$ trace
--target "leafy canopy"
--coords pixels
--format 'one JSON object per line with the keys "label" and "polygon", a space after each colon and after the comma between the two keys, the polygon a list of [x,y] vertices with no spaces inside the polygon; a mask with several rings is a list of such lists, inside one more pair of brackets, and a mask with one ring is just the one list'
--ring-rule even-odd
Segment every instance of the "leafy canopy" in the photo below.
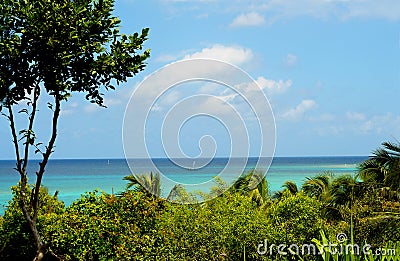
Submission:
{"label": "leafy canopy", "polygon": [[125,35],[120,33],[118,28],[120,20],[112,15],[114,0],[55,0],[2,0],[0,7],[0,103],[13,104],[25,99],[29,99],[27,94],[31,94],[34,88],[42,84],[48,93],[61,99],[67,99],[74,91],[86,93],[86,99],[103,106],[103,100],[100,88],[114,89],[114,85],[124,81],[145,68],[144,62],[150,55],[149,50],[138,52],[143,49],[143,43],[147,39],[149,28],[142,29],[141,34]]}

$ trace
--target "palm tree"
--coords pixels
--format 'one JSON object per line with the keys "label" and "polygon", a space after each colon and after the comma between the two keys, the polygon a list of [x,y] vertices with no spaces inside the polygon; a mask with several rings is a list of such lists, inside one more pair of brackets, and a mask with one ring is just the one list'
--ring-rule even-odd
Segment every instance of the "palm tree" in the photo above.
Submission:
{"label": "palm tree", "polygon": [[153,174],[151,171],[150,174],[145,174],[137,175],[131,174],[127,176],[126,176],[122,179],[128,181],[128,183],[126,187],[126,191],[131,189],[135,191],[139,191],[152,194],[152,195],[156,196],[160,196],[161,192],[160,176],[159,173]]}
{"label": "palm tree", "polygon": [[268,201],[269,197],[269,193],[268,184],[265,177],[261,172],[255,170],[251,170],[243,175],[242,175],[236,180],[231,188],[231,191],[238,192],[244,194],[248,196],[259,206],[263,205]]}
{"label": "palm tree", "polygon": [[187,192],[185,188],[180,184],[176,184],[171,190],[166,199],[167,201],[176,203],[189,204],[193,204],[198,202],[198,200],[194,194]]}
{"label": "palm tree", "polygon": [[357,178],[351,175],[347,174],[348,175],[342,175],[337,177],[332,180],[330,189],[333,196],[333,202],[337,205],[346,205],[351,204],[354,198],[358,198],[358,197],[362,196],[360,192],[360,184],[357,180]]}
{"label": "palm tree", "polygon": [[355,176],[347,175],[343,175],[335,177],[333,173],[328,171],[311,178],[307,178],[307,181],[303,184],[302,189],[308,196],[318,199],[323,204],[323,213],[326,218],[336,220],[342,219],[344,214],[349,208],[353,202],[353,198],[358,192],[358,183]]}
{"label": "palm tree", "polygon": [[283,190],[282,190],[275,192],[273,198],[280,199],[281,199],[285,192],[287,192],[291,194],[292,195],[296,195],[299,191],[299,190],[296,183],[294,181],[288,180],[287,181],[286,180],[282,186]]}
{"label": "palm tree", "polygon": [[390,187],[392,190],[399,191],[400,187],[400,143],[384,142],[382,144],[383,148],[379,148],[373,152],[372,156],[359,165],[359,175],[361,179],[365,182],[374,183],[381,187],[383,186]]}
{"label": "palm tree", "polygon": [[284,189],[285,190],[286,190],[290,192],[290,194],[294,195],[298,193],[299,191],[299,190],[296,183],[293,181],[288,181],[290,180],[286,181],[285,182],[282,186]]}
{"label": "palm tree", "polygon": [[329,196],[330,190],[331,181],[334,174],[328,171],[321,174],[316,175],[316,176],[311,178],[307,177],[307,181],[303,183],[302,189],[308,196],[317,198],[318,199],[324,198]]}

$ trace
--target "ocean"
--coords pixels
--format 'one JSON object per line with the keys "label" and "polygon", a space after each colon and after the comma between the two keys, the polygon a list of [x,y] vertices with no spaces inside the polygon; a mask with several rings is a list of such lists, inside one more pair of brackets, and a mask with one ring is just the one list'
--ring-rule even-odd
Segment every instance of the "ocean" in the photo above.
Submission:
{"label": "ocean", "polygon": [[[131,172],[125,159],[56,159],[50,160],[43,179],[43,185],[47,187],[51,195],[58,191],[58,198],[68,206],[85,192],[97,189],[109,193],[117,193],[123,191],[127,182],[121,179]],[[331,171],[337,175],[344,174],[356,174],[357,165],[367,158],[366,156],[343,156],[339,157],[274,157],[266,176],[271,194],[281,189],[284,182],[288,180],[295,181],[299,187],[308,177],[312,177],[324,171]],[[227,164],[228,158],[215,158],[208,165],[202,168],[190,170],[178,167],[169,159],[154,159],[153,161],[157,168],[139,160],[135,161],[135,173],[155,172],[159,170],[170,179],[180,183],[193,184],[204,184],[204,190],[209,190],[205,187],[208,181],[213,179]],[[18,183],[19,177],[18,173],[14,170],[15,161],[9,160],[0,160],[0,215],[2,215],[12,195],[10,187]],[[38,161],[32,160],[29,164],[28,170],[29,178],[33,182],[34,174],[38,165]],[[249,158],[244,167],[245,172],[254,168],[258,158]],[[236,164],[225,170],[227,173],[238,171],[238,166],[243,164],[243,160],[238,160]],[[171,187],[161,185],[163,193],[167,195]],[[225,179],[227,183],[232,183],[236,175]]]}

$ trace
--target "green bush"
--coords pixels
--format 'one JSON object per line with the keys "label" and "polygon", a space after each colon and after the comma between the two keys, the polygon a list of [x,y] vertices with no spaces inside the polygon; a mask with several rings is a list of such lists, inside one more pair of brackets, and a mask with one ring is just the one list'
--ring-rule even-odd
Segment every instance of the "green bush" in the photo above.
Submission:
{"label": "green bush", "polygon": [[267,216],[272,227],[274,228],[272,232],[273,238],[275,244],[299,244],[310,243],[313,238],[318,236],[323,224],[321,214],[321,203],[315,199],[307,196],[302,193],[298,193],[294,195],[289,193],[285,193],[282,199],[271,205],[267,211]]}
{"label": "green bush", "polygon": [[[46,189],[42,188],[40,194],[41,209],[38,218],[38,226],[43,239],[51,251],[64,260],[245,260],[287,260],[300,258],[293,255],[279,256],[275,246],[272,257],[269,252],[263,255],[257,253],[258,246],[267,240],[269,247],[273,244],[299,245],[312,243],[313,238],[319,238],[319,231],[324,228],[333,240],[338,232],[346,232],[350,238],[349,222],[327,223],[322,216],[322,203],[301,193],[294,194],[284,193],[280,199],[259,207],[250,196],[242,193],[228,192],[210,201],[191,205],[173,204],[141,192],[128,191],[118,196],[111,195],[95,191],[87,193],[67,208],[56,198],[49,195]],[[15,187],[14,196],[0,222],[0,260],[31,260],[35,254],[34,241],[19,208]],[[354,232],[356,240],[366,241],[373,246],[377,243],[384,243],[390,240],[396,241],[400,234],[397,216],[385,217],[379,214],[376,219],[364,211],[369,211],[367,205],[359,203],[367,209],[354,212]],[[308,255],[305,260],[314,258]]]}
{"label": "green bush", "polygon": [[[35,242],[27,223],[20,209],[18,202],[19,191],[17,187],[12,187],[13,198],[9,203],[0,223],[0,260],[32,260],[36,253]],[[53,227],[59,215],[62,215],[64,208],[64,203],[58,200],[56,197],[50,196],[46,188],[42,187],[41,186],[39,194],[39,203],[41,207],[39,209],[37,221],[39,232],[43,235],[47,233],[45,231]],[[31,189],[27,187],[27,198],[30,198],[31,193]],[[44,236],[44,243],[48,244],[47,238]]]}
{"label": "green bush", "polygon": [[259,243],[263,241],[270,229],[265,218],[263,211],[257,208],[255,204],[250,198],[237,193],[235,194],[226,193],[226,194],[205,203],[197,205],[173,205],[168,212],[164,213],[164,217],[161,228],[159,232],[164,240],[163,249],[154,249],[162,254],[165,260],[243,260],[245,253],[247,260],[252,260],[260,258],[256,250]]}
{"label": "green bush", "polygon": [[72,204],[59,219],[57,224],[51,232],[52,244],[52,250],[62,256],[64,260],[145,260],[145,257],[151,256],[151,249],[158,244],[157,239],[155,235],[159,225],[159,217],[165,207],[164,201],[153,197],[149,197],[145,194],[141,192],[126,192],[120,197],[103,193],[99,193],[95,191],[86,194]]}

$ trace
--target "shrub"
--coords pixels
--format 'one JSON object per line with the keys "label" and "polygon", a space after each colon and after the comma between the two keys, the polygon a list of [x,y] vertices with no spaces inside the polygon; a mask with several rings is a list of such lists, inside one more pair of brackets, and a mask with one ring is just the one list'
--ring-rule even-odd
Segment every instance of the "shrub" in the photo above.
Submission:
{"label": "shrub", "polygon": [[95,191],[84,195],[70,206],[61,217],[57,225],[51,232],[52,242],[52,248],[56,253],[60,253],[64,260],[145,260],[145,258],[151,256],[151,249],[158,245],[157,239],[154,235],[158,228],[159,224],[159,217],[165,207],[164,201],[147,195],[141,192],[136,192],[130,191],[125,193],[120,197],[103,193],[99,193]]}
{"label": "shrub", "polygon": [[273,228],[273,239],[276,244],[299,244],[310,243],[313,238],[318,236],[319,231],[322,227],[321,208],[321,203],[315,199],[309,197],[300,192],[294,195],[289,193],[285,193],[282,199],[271,205],[267,211],[268,218]]}
{"label": "shrub", "polygon": [[243,260],[245,253],[248,260],[254,260],[260,258],[256,250],[259,243],[263,241],[269,229],[264,213],[252,202],[251,198],[237,193],[227,193],[205,203],[198,205],[175,205],[171,206],[170,211],[165,213],[161,227],[159,232],[164,241],[162,249],[155,249],[155,251],[159,251],[164,260]]}
{"label": "shrub", "polygon": [[[18,201],[19,199],[19,192],[17,187],[12,187],[13,198],[9,203],[0,223],[0,260],[32,260],[36,253],[35,242],[27,223],[20,209]],[[48,190],[44,187],[40,187],[39,198],[40,210],[38,214],[38,228],[41,233],[45,234],[47,229],[51,228],[55,223],[57,219],[57,216],[62,214],[64,210],[64,203],[60,201],[55,197],[49,195]],[[27,198],[30,198],[31,193],[31,189],[27,187]],[[47,244],[51,243],[48,241],[43,241]]]}

